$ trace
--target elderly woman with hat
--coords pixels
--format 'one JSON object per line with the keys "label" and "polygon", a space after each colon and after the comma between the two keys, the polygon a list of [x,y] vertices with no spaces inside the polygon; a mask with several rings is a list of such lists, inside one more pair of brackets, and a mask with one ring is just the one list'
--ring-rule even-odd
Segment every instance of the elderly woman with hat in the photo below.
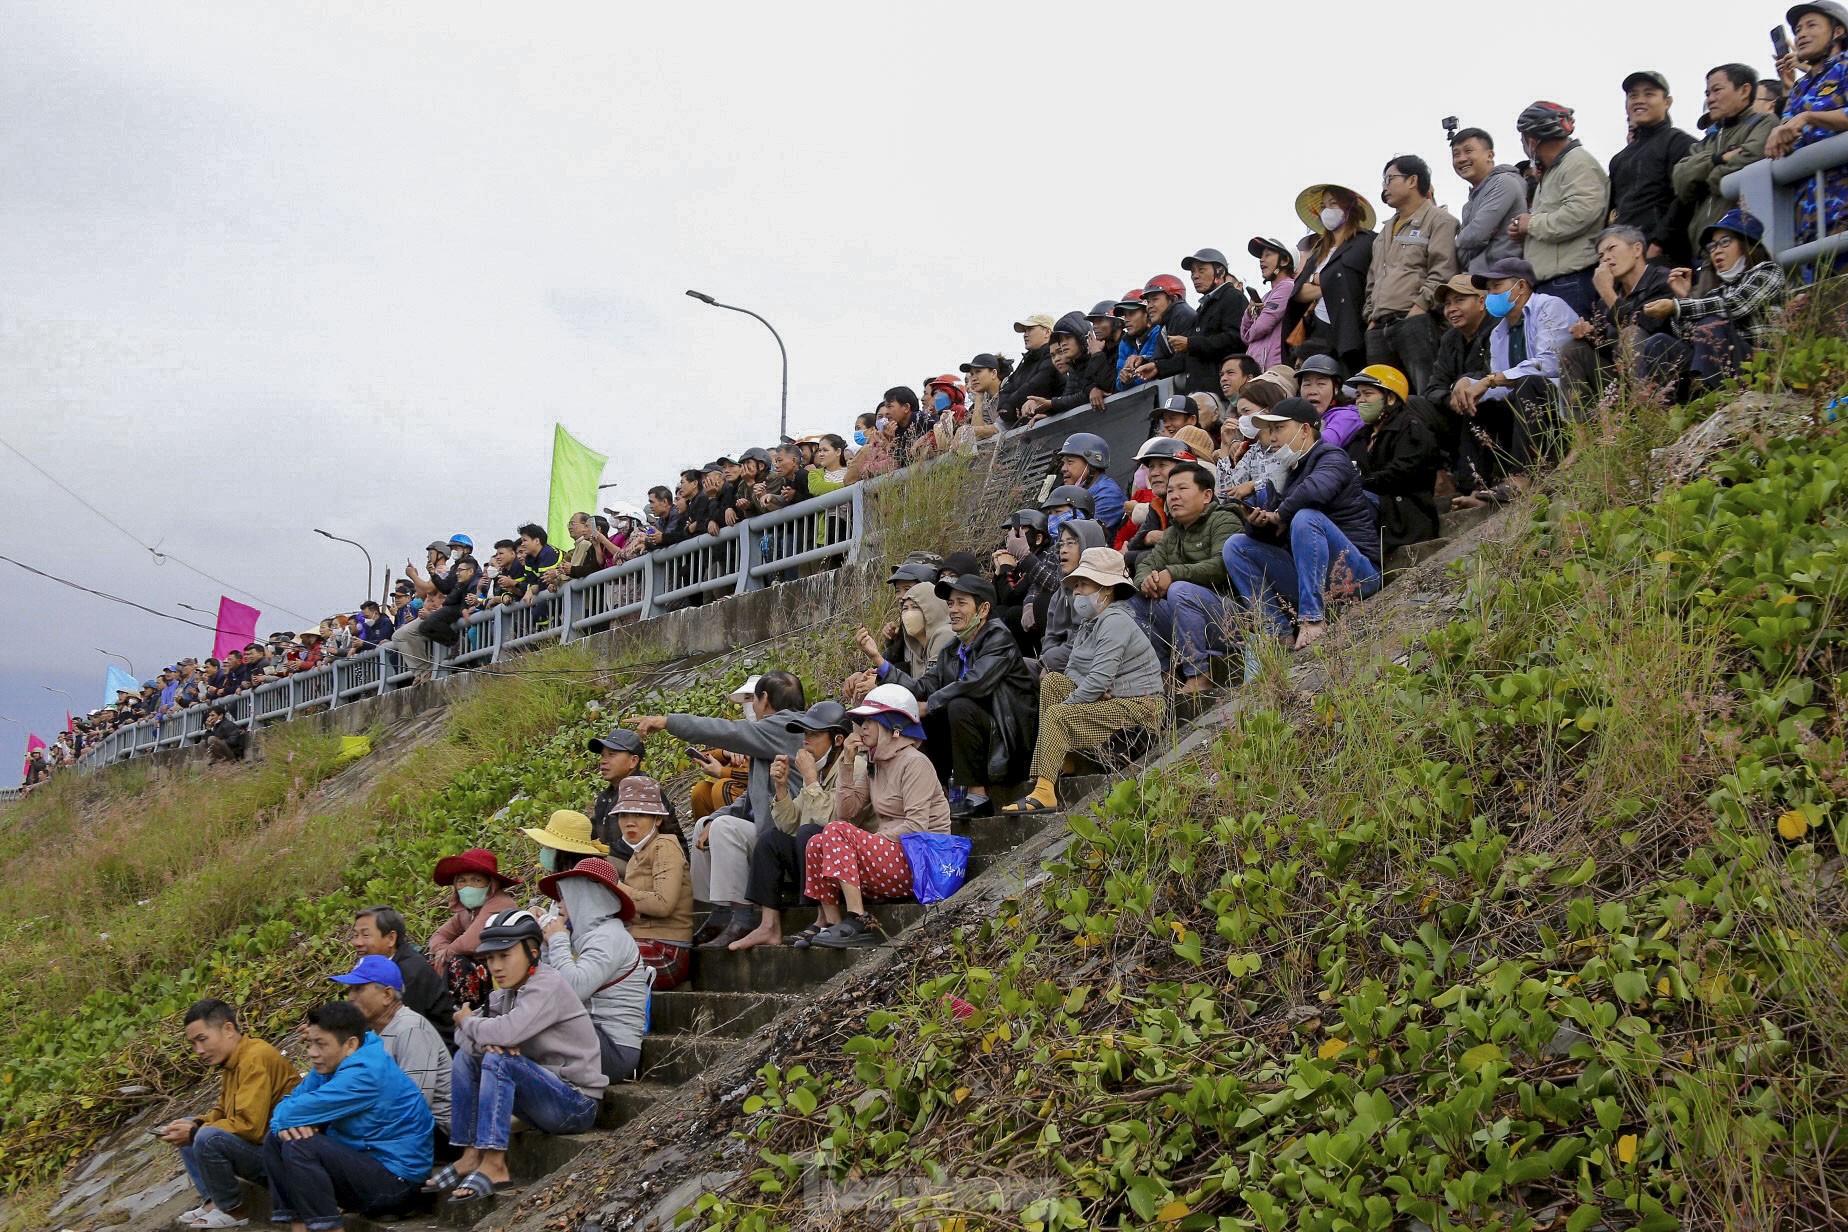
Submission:
{"label": "elderly woman with hat", "polygon": [[645,776],[633,775],[622,781],[615,813],[625,841],[631,850],[619,889],[635,907],[628,923],[642,962],[654,970],[653,987],[660,990],[672,989],[689,975],[693,932],[693,886],[685,851],[676,837],[661,830],[668,813],[658,782]]}
{"label": "elderly woman with hat", "polygon": [[1291,315],[1285,319],[1290,329],[1303,325],[1303,340],[1321,340],[1350,372],[1365,363],[1365,336],[1364,305],[1377,217],[1370,203],[1363,196],[1336,184],[1316,184],[1300,192],[1295,203],[1296,214],[1319,237],[1295,284]]}
{"label": "elderly woman with hat", "polygon": [[1033,764],[1035,783],[1028,796],[1001,811],[1014,814],[1044,813],[1060,806],[1055,784],[1067,755],[1096,751],[1121,731],[1158,729],[1165,711],[1162,668],[1157,652],[1132,614],[1128,601],[1136,590],[1121,553],[1105,547],[1084,550],[1077,567],[1063,581],[1072,595],[1073,616],[1079,625],[1064,672],[1047,672],[1041,680],[1038,737]]}
{"label": "elderly woman with hat", "polygon": [[989,788],[1017,783],[1026,770],[1036,727],[1033,676],[1013,635],[997,616],[994,584],[979,575],[966,574],[951,582],[939,582],[936,593],[946,600],[955,637],[925,674],[915,677],[887,661],[877,670],[880,683],[900,685],[918,699],[928,755],[941,781],[951,784],[963,799],[950,801],[954,815],[969,817],[990,813]]}
{"label": "elderly woman with hat", "polygon": [[1656,320],[1672,319],[1678,338],[1656,335],[1644,340],[1642,350],[1647,361],[1658,365],[1686,366],[1692,374],[1695,394],[1718,386],[1768,341],[1779,325],[1787,289],[1783,268],[1763,249],[1763,225],[1751,215],[1735,208],[1703,231],[1700,242],[1717,282],[1708,295],[1694,296],[1693,271],[1685,268],[1672,271],[1667,282],[1672,296],[1644,304],[1644,314]]}
{"label": "elderly woman with hat", "polygon": [[[773,831],[759,837],[752,850],[746,899],[760,908],[761,918],[756,929],[729,943],[730,950],[741,950],[782,941],[783,912],[797,904],[804,885],[804,852],[807,842],[835,818],[837,789],[844,741],[852,725],[841,703],[825,699],[787,722],[787,730],[801,736],[803,742],[793,755],[776,756],[771,767]],[[788,939],[790,945],[806,944],[823,930],[819,921]]]}
{"label": "elderly woman with hat", "polygon": [[1255,360],[1261,370],[1283,362],[1286,323],[1296,286],[1296,253],[1282,241],[1255,236],[1248,243],[1248,253],[1258,261],[1261,275],[1270,286],[1262,299],[1248,306],[1242,328],[1247,353]]}
{"label": "elderly woman with hat", "polygon": [[589,1011],[598,1032],[604,1076],[612,1083],[632,1080],[639,1065],[653,971],[643,963],[638,946],[624,925],[635,915],[635,905],[620,884],[616,869],[601,857],[588,857],[567,870],[544,877],[539,884],[540,891],[559,905],[558,912],[541,920],[545,962],[563,976]]}
{"label": "elderly woman with hat", "polygon": [[557,810],[551,814],[544,828],[524,827],[522,832],[539,846],[540,867],[547,873],[564,871],[586,856],[609,856],[609,846],[594,838],[591,822],[585,814],[572,810]]}
{"label": "elderly woman with hat", "polygon": [[475,955],[481,929],[489,917],[518,906],[508,889],[522,884],[521,878],[500,871],[495,853],[474,847],[457,855],[444,857],[437,862],[433,878],[435,884],[449,888],[450,917],[433,932],[426,948],[432,966],[442,973],[456,1003],[477,1008],[485,1004],[490,985],[485,967]]}
{"label": "elderly woman with hat", "polygon": [[[804,894],[817,903],[823,927],[811,944],[827,948],[855,948],[878,945],[883,938],[880,924],[864,909],[867,899],[900,899],[912,896],[911,869],[900,835],[915,832],[949,833],[950,808],[931,764],[919,747],[925,742],[918,700],[904,687],[887,683],[874,689],[863,704],[848,713],[859,722],[841,750],[846,766],[838,787],[836,817],[805,845]],[[875,829],[863,829],[856,819],[870,809]]]}
{"label": "elderly woman with hat", "polygon": [[432,1175],[423,1187],[426,1193],[449,1192],[454,1205],[489,1198],[511,1179],[506,1157],[515,1116],[544,1134],[575,1134],[592,1128],[608,1081],[603,1072],[598,1030],[580,997],[559,971],[539,961],[546,947],[540,922],[527,910],[515,909],[489,918],[476,945],[496,983],[486,1013],[457,1010],[456,1051],[452,1064],[450,1142],[464,1152],[455,1164]]}

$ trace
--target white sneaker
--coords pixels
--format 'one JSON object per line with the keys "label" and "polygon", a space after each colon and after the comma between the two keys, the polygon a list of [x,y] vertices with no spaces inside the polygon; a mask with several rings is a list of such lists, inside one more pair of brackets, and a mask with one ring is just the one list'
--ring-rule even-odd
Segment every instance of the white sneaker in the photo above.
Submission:
{"label": "white sneaker", "polygon": [[247,1219],[233,1217],[221,1209],[215,1208],[203,1213],[199,1219],[191,1225],[195,1228],[206,1229],[237,1228],[248,1225]]}
{"label": "white sneaker", "polygon": [[205,1214],[205,1208],[203,1204],[184,1212],[176,1217],[176,1223],[181,1226],[188,1227],[195,1226],[195,1222]]}

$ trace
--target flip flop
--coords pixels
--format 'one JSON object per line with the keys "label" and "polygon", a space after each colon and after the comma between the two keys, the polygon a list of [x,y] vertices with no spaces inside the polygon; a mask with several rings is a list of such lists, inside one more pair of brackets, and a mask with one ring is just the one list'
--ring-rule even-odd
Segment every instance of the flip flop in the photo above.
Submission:
{"label": "flip flop", "polygon": [[423,1193],[432,1194],[453,1190],[461,1184],[461,1178],[453,1166],[446,1165],[439,1171],[432,1174],[421,1187]]}
{"label": "flip flop", "polygon": [[462,1204],[490,1199],[497,1195],[496,1183],[477,1170],[461,1180],[455,1191],[448,1199],[449,1204]]}
{"label": "flip flop", "polygon": [[1029,816],[1059,811],[1059,805],[1056,801],[1052,804],[1044,804],[1034,797],[1030,796],[1000,807],[997,811],[1002,816]]}

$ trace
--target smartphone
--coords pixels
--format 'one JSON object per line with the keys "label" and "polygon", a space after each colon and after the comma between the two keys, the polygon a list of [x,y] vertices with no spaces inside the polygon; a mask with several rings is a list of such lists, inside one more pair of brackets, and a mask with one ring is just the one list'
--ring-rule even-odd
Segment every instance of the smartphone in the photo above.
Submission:
{"label": "smartphone", "polygon": [[1786,30],[1783,24],[1773,28],[1769,33],[1776,57],[1782,58],[1790,54],[1791,49]]}

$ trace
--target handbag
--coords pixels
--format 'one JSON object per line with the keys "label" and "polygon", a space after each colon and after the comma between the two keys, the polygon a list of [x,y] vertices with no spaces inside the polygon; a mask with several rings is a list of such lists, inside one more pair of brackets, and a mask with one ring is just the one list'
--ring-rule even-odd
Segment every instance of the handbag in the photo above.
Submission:
{"label": "handbag", "polygon": [[914,897],[922,904],[934,903],[949,898],[964,885],[972,843],[969,837],[927,832],[910,832],[899,837],[910,867]]}

